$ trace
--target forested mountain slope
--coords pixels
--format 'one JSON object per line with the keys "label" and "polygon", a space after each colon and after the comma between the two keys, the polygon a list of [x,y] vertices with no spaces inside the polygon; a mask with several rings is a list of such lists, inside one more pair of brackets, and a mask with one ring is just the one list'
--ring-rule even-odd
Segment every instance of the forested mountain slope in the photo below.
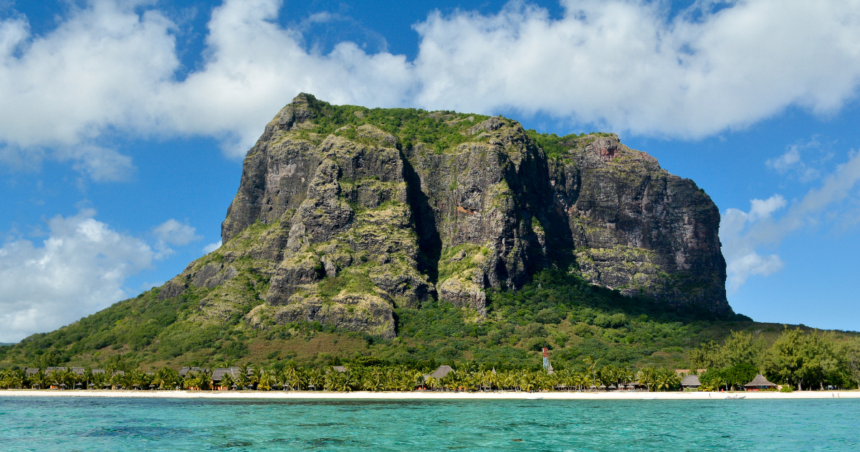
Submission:
{"label": "forested mountain slope", "polygon": [[720,251],[718,208],[692,181],[668,174],[650,155],[625,147],[614,134],[554,136],[528,131],[511,119],[448,112],[333,106],[303,93],[278,113],[245,158],[240,187],[222,226],[223,247],[192,263],[169,283],[51,333],[36,335],[14,346],[0,348],[0,366],[73,363],[84,364],[123,359],[152,366],[294,359],[311,363],[364,356],[394,362],[474,360],[512,365],[533,363],[536,350],[548,345],[559,362],[572,361],[585,354],[603,357],[607,362],[679,365],[686,361],[686,351],[707,340],[723,338],[731,330],[750,330],[765,335],[781,330],[734,314],[725,298],[725,262]]}

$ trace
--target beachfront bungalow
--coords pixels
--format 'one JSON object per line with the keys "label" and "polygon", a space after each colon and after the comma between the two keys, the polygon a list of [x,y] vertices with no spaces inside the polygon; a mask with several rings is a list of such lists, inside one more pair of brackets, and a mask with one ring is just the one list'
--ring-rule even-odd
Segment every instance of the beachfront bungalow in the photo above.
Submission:
{"label": "beachfront bungalow", "polygon": [[185,378],[188,373],[191,372],[198,373],[202,371],[208,371],[208,369],[207,368],[195,367],[182,367],[179,372],[179,375],[184,378]]}
{"label": "beachfront bungalow", "polygon": [[[423,375],[423,381],[421,387],[426,389],[426,381],[431,377],[438,381],[445,377],[454,370],[448,365],[440,365],[435,371],[430,374]],[[495,368],[493,368],[493,372],[495,373]]]}
{"label": "beachfront bungalow", "polygon": [[429,376],[437,380],[440,380],[446,377],[450,373],[454,371],[454,369],[447,365],[441,365],[433,372]]}
{"label": "beachfront bungalow", "polygon": [[697,389],[702,385],[697,375],[687,375],[682,379],[681,384],[682,389],[686,390],[687,389]]}
{"label": "beachfront bungalow", "polygon": [[763,375],[757,374],[755,378],[749,383],[744,386],[746,390],[751,391],[756,391],[776,388],[777,385],[768,381]]}
{"label": "beachfront bungalow", "polygon": [[224,390],[237,389],[235,384],[231,387],[223,386],[220,384],[226,375],[229,375],[234,382],[238,380],[241,371],[241,367],[232,367],[228,368],[217,368],[213,370],[211,383],[211,387],[216,390]]}

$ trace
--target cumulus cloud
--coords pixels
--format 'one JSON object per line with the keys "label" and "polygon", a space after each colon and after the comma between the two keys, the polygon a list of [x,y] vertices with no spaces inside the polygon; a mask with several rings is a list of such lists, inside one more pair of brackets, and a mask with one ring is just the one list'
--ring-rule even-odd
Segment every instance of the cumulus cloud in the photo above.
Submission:
{"label": "cumulus cloud", "polygon": [[196,235],[196,229],[187,224],[181,223],[174,219],[170,219],[165,222],[153,228],[153,232],[159,241],[167,244],[179,246],[186,245],[191,242],[203,238],[200,236]]}
{"label": "cumulus cloud", "polygon": [[[766,165],[770,168],[781,174],[788,175],[805,183],[817,179],[821,176],[821,170],[819,167],[826,161],[833,157],[833,153],[827,152],[827,147],[815,137],[807,142],[798,143],[788,146],[787,151],[778,157],[766,160]],[[814,154],[812,161],[808,158],[810,153]],[[803,158],[806,153],[807,159]]]}
{"label": "cumulus cloud", "polygon": [[773,212],[785,206],[785,199],[779,195],[775,195],[765,200],[755,199],[751,201],[751,208],[749,212],[745,212],[738,209],[728,209],[722,217],[720,228],[720,233],[723,253],[727,261],[728,289],[730,293],[736,291],[751,275],[759,275],[766,276],[779,270],[785,265],[776,253],[765,256],[760,254],[757,248],[760,244],[747,238],[745,233],[748,226],[753,225],[760,220],[767,220]]}
{"label": "cumulus cloud", "polygon": [[723,253],[726,258],[728,279],[727,284],[729,292],[735,292],[750,276],[757,275],[767,276],[781,269],[785,264],[776,253],[763,255],[762,249],[772,249],[790,234],[805,227],[818,225],[828,221],[838,222],[841,217],[842,206],[855,204],[859,201],[856,187],[860,179],[860,154],[852,152],[846,162],[838,166],[834,172],[826,177],[820,186],[810,189],[803,198],[791,204],[783,215],[774,215],[788,204],[781,195],[775,195],[765,200],[753,199],[748,213],[737,209],[728,209],[723,215],[720,227],[720,236],[723,246]]}
{"label": "cumulus cloud", "polygon": [[0,160],[32,162],[45,158],[64,159],[56,150],[90,146],[91,151],[65,154],[95,179],[111,180],[131,165],[109,146],[99,146],[108,130],[139,135],[201,135],[218,137],[227,155],[240,156],[253,143],[268,120],[300,90],[332,102],[379,106],[412,106],[492,113],[509,109],[527,114],[540,112],[564,121],[600,124],[617,131],[683,138],[696,138],[747,125],[776,114],[789,106],[800,106],[816,113],[830,114],[856,95],[860,76],[860,0],[754,0],[723,2],[700,1],[673,18],[662,3],[633,0],[562,0],[563,16],[552,19],[545,10],[522,2],[512,2],[496,14],[484,15],[463,10],[446,15],[434,12],[414,27],[421,41],[415,61],[385,52],[370,54],[352,42],[340,42],[327,54],[303,46],[302,28],[309,22],[332,19],[317,15],[291,29],[278,25],[279,0],[227,0],[211,12],[202,65],[180,80],[176,75],[181,65],[174,32],[178,27],[155,7],[113,0],[92,0],[83,8],[70,10],[49,33],[34,37],[25,18],[17,16],[0,21],[0,102],[17,107],[0,111]]}
{"label": "cumulus cloud", "polygon": [[138,239],[118,232],[94,218],[95,211],[86,209],[71,217],[57,216],[47,221],[48,236],[39,246],[27,240],[19,239],[8,242],[0,248],[0,342],[17,341],[33,333],[52,330],[103,308],[130,295],[122,288],[126,278],[148,267],[156,255],[150,246]]}
{"label": "cumulus cloud", "polygon": [[190,242],[202,239],[201,236],[196,235],[196,229],[190,225],[181,223],[174,219],[170,219],[153,228],[153,233],[157,240],[156,250],[158,251],[156,256],[159,260],[172,255],[175,251],[169,246],[183,246],[189,244]]}
{"label": "cumulus cloud", "polygon": [[222,242],[220,239],[218,242],[212,243],[205,246],[202,250],[204,254],[208,254],[218,249],[222,246]]}

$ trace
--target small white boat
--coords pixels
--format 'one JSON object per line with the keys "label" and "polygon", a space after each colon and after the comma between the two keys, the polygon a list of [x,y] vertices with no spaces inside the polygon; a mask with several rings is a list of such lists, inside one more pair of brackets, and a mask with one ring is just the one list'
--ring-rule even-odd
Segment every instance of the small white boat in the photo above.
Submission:
{"label": "small white boat", "polygon": [[541,400],[544,398],[542,397],[537,396],[533,397],[526,397],[525,400]]}
{"label": "small white boat", "polygon": [[656,396],[645,396],[641,397],[641,400],[656,400],[660,399]]}
{"label": "small white boat", "polygon": [[745,395],[741,395],[735,394],[737,395],[729,395],[725,398],[728,400],[733,400],[744,399],[745,397]]}

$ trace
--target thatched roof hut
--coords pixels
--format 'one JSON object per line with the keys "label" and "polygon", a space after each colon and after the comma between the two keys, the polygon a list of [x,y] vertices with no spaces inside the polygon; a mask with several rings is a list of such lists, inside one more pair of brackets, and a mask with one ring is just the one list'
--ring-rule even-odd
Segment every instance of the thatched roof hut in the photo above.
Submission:
{"label": "thatched roof hut", "polygon": [[29,368],[29,367],[24,369],[25,373],[25,375],[29,377],[37,374],[41,370],[38,368]]}
{"label": "thatched roof hut", "polygon": [[429,376],[435,378],[433,379],[439,380],[444,378],[450,373],[454,371],[454,369],[447,365],[441,365],[433,372]]}
{"label": "thatched roof hut", "polygon": [[755,378],[749,383],[743,386],[749,388],[756,388],[760,389],[775,388],[777,385],[768,381],[763,375],[757,374]]}
{"label": "thatched roof hut", "polygon": [[213,370],[212,377],[212,382],[215,384],[220,383],[224,379],[225,375],[229,375],[234,381],[238,378],[241,373],[241,367],[231,367],[229,368],[217,368]]}
{"label": "thatched roof hut", "polygon": [[182,367],[179,372],[180,376],[184,378],[189,372],[192,372],[197,373],[203,371],[207,371],[209,370],[204,368],[198,367]]}
{"label": "thatched roof hut", "polygon": [[681,386],[684,388],[698,388],[702,385],[697,375],[686,375],[681,382]]}

